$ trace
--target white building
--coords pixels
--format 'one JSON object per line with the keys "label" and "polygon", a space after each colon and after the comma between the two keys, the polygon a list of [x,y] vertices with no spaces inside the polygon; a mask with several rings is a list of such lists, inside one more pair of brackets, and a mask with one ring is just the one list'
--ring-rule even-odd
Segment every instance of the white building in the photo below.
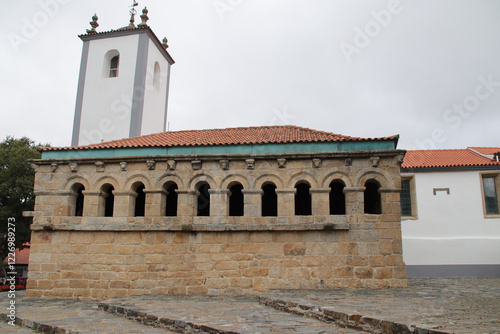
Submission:
{"label": "white building", "polygon": [[87,34],[79,36],[83,42],[83,46],[72,139],[72,146],[78,146],[166,131],[166,124],[170,69],[174,61],[166,50],[168,46],[165,37],[161,43],[147,24],[148,14],[146,7],[140,17],[142,22],[135,27],[132,19],[130,25],[123,28],[106,32],[96,32],[97,18],[95,14],[91,23],[92,29],[87,30]]}
{"label": "white building", "polygon": [[402,190],[401,195],[403,250],[404,260],[407,266],[408,277],[458,277],[462,276],[485,277],[500,277],[500,164],[499,159],[500,147],[471,147],[466,149],[442,150],[426,150],[408,151],[402,166]]}

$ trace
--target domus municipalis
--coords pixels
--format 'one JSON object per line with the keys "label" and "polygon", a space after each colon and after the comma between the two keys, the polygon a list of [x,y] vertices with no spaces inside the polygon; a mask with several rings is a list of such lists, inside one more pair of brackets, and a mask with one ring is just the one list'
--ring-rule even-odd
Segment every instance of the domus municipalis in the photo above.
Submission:
{"label": "domus municipalis", "polygon": [[[161,43],[147,24],[147,10],[143,10],[142,23],[135,27],[132,16],[130,27],[97,34],[97,17],[93,17],[92,27],[86,35],[80,36],[84,43],[74,124],[73,147],[42,148],[42,159],[34,161],[36,206],[33,216],[31,251],[27,297],[103,298],[142,294],[257,294],[268,289],[324,289],[342,287],[382,288],[407,286],[406,271],[402,258],[400,215],[401,165],[405,152],[396,148],[398,136],[379,138],[358,138],[293,126],[273,126],[164,132],[168,91],[168,78],[173,61],[166,49],[166,39]],[[130,109],[114,113],[113,104],[123,96],[130,96]]]}

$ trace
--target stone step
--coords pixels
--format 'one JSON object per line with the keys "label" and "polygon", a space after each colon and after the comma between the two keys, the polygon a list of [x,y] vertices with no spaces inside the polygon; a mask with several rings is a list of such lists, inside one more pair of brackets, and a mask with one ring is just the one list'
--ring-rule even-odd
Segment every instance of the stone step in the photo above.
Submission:
{"label": "stone step", "polygon": [[124,317],[152,325],[159,326],[185,333],[201,333],[222,334],[239,333],[243,334],[250,333],[362,333],[363,332],[338,326],[332,323],[327,323],[314,319],[283,312],[260,304],[256,297],[224,297],[202,296],[133,296],[103,302],[98,305],[101,310]]}

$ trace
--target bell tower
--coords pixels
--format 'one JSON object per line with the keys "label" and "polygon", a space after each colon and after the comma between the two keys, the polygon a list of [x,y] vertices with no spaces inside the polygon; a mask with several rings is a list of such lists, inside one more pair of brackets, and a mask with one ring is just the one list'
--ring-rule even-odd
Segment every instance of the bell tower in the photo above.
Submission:
{"label": "bell tower", "polygon": [[131,16],[129,25],[120,29],[103,32],[96,32],[98,16],[94,15],[90,23],[91,27],[85,34],[79,36],[83,43],[83,47],[77,95],[72,140],[71,146],[79,146],[165,131],[167,112],[170,70],[174,61],[167,51],[167,39],[159,40],[148,25],[148,8],[142,9],[141,23],[134,25],[137,4],[135,0],[130,12]]}

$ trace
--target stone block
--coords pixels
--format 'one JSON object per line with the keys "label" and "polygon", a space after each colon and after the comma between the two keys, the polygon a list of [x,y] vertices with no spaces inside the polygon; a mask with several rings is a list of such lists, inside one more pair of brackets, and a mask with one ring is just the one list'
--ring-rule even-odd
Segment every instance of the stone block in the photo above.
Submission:
{"label": "stone block", "polygon": [[89,287],[89,280],[85,279],[73,279],[69,281],[69,287],[75,289],[85,289]]}
{"label": "stone block", "polygon": [[254,277],[267,276],[269,273],[269,269],[267,268],[247,268],[249,269],[245,269],[243,273],[245,277]]}
{"label": "stone block", "polygon": [[353,275],[353,268],[351,267],[336,267],[338,268],[334,268],[334,272],[333,273],[334,277],[352,277]]}
{"label": "stone block", "polygon": [[377,279],[392,279],[393,277],[393,272],[392,267],[381,267],[379,268],[374,268],[374,270],[373,277]]}
{"label": "stone block", "polygon": [[305,243],[286,243],[283,247],[283,249],[284,255],[289,256],[298,256],[305,255],[306,251],[306,247]]}
{"label": "stone block", "polygon": [[91,244],[92,242],[92,233],[88,232],[72,232],[70,236],[70,241],[68,241],[72,244]]}
{"label": "stone block", "polygon": [[354,269],[354,273],[356,277],[363,279],[367,279],[372,278],[373,274],[373,269],[370,267],[355,267]]}

